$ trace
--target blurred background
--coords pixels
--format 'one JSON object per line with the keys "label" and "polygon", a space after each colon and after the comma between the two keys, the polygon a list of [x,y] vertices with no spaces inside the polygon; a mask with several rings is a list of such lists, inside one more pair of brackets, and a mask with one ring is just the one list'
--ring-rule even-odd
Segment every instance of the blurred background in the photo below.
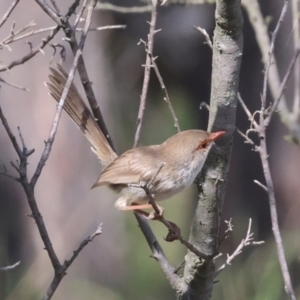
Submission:
{"label": "blurred background", "polygon": [[[103,223],[103,233],[84,249],[69,269],[53,298],[59,300],[104,299],[108,300],[139,299],[174,299],[174,294],[155,260],[150,257],[151,253],[132,213],[114,210],[115,195],[105,187],[90,189],[100,173],[100,165],[83,135],[64,112],[53,149],[36,187],[36,198],[54,247],[61,261],[68,259],[83,239],[95,231],[99,224]],[[236,133],[234,141],[227,191],[222,215],[223,221],[233,218],[234,232],[223,243],[221,250],[224,254],[219,260],[220,265],[228,253],[232,253],[246,233],[250,217],[253,221],[253,230],[256,240],[264,240],[266,244],[247,248],[218,278],[213,290],[212,299],[240,300],[286,299],[272,233],[267,196],[263,190],[253,183],[254,179],[264,182],[259,157]],[[125,14],[104,10],[96,10],[93,17],[92,27],[125,23],[127,29],[90,32],[84,50],[84,56],[97,98],[115,145],[120,154],[132,147],[143,78],[145,49],[137,44],[140,38],[146,40],[149,27],[150,13]],[[209,112],[198,108],[202,101],[209,103],[212,54],[203,37],[193,26],[201,26],[212,36],[214,27],[214,5],[171,5],[159,9],[157,27],[163,30],[155,36],[154,55],[159,57],[157,63],[165,82],[182,130],[195,128],[206,129]],[[0,267],[22,262],[13,270],[0,272],[0,300],[41,299],[53,277],[53,270],[33,219],[26,216],[30,211],[22,187],[16,182],[2,176],[0,180]],[[26,63],[1,74],[1,78],[31,90],[26,92],[1,84],[1,106],[15,135],[20,125],[28,149],[35,148],[35,153],[30,157],[29,176],[33,173],[43,150],[57,106],[44,86],[53,49],[47,46],[45,50]],[[300,195],[300,148],[284,139],[287,132],[276,115],[268,131],[270,161],[277,199],[280,225],[287,257],[296,293],[300,295],[299,259]],[[263,82],[263,62],[247,15],[244,10],[244,50],[240,80],[240,93],[252,112],[259,108]],[[140,145],[160,143],[176,132],[156,77],[152,73]],[[189,228],[196,202],[196,187],[192,186],[185,192],[163,203],[166,217],[181,226],[184,237],[188,237]],[[7,37],[15,20],[17,30],[34,20],[36,29],[53,26],[53,22],[34,1],[21,1],[0,32],[0,41]],[[293,25],[290,8],[279,33],[275,52],[282,77],[293,54]],[[1,49],[1,65],[23,56],[31,50],[25,41],[30,40],[35,48],[48,32],[19,41]],[[183,261],[186,250],[179,242],[167,243],[162,239],[168,231],[161,225],[151,221],[151,225],[173,265],[180,265]],[[0,129],[0,164],[5,166],[10,174],[15,174],[9,163],[18,158],[1,124]],[[263,14],[270,22],[269,30],[273,31],[283,5],[282,1],[265,0],[260,3]],[[58,34],[52,43],[60,43],[66,46],[66,60],[62,65],[69,70],[73,57],[67,44],[62,40],[63,34]],[[237,107],[237,128],[244,131],[250,126],[242,109]],[[287,101],[292,101],[294,87],[291,79],[286,92]],[[0,2],[0,17],[9,8],[10,0]],[[64,14],[72,1],[65,1],[59,6]],[[142,4],[134,0],[125,2],[129,6]],[[117,5],[125,5],[123,0],[110,2]],[[77,77],[75,81],[80,91],[83,91]],[[51,65],[60,60],[57,54]]]}

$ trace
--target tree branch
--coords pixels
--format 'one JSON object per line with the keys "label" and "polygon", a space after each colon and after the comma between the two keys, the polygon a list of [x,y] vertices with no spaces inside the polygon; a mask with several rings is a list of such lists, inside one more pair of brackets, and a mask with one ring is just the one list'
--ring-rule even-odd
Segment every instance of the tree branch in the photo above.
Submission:
{"label": "tree branch", "polygon": [[58,32],[60,28],[61,27],[57,26],[51,32],[45,39],[42,39],[42,42],[35,48],[31,50],[28,54],[17,60],[11,62],[9,65],[0,67],[0,72],[6,71],[11,69],[16,66],[22,64],[26,62],[36,55],[36,54],[41,52],[44,47],[51,41]]}
{"label": "tree branch", "polygon": [[12,3],[11,4],[11,5],[7,11],[3,16],[0,21],[0,29],[3,26],[8,19],[11,14],[19,2],[21,0],[16,0]]}
{"label": "tree branch", "polygon": [[[258,0],[242,0],[243,5],[247,12],[250,21],[253,28],[255,32],[257,42],[261,52],[263,61],[266,65],[269,55],[269,51],[271,44],[269,36],[269,32],[268,28],[261,11]],[[286,126],[290,133],[293,141],[300,145],[300,126],[298,123],[298,116],[292,111],[291,113],[289,110],[284,95],[282,95],[281,100],[278,104],[278,112],[282,123]],[[281,83],[278,69],[275,57],[273,57],[272,62],[272,66],[268,72],[268,83],[272,96],[274,100],[278,98],[280,94],[280,85]],[[285,0],[284,5],[285,10],[287,5],[289,1]]]}
{"label": "tree branch", "polygon": [[253,235],[254,235],[251,231],[252,220],[250,217],[247,233],[245,239],[243,239],[234,252],[230,255],[227,254],[227,258],[225,263],[219,267],[215,274],[215,277],[220,274],[220,272],[224,270],[227,266],[231,265],[232,262],[234,258],[241,254],[244,248],[251,245],[259,245],[264,243],[264,241],[254,241]]}
{"label": "tree branch", "polygon": [[[150,57],[150,62],[151,66],[154,70],[157,78],[160,84],[162,90],[164,94],[164,101],[167,103],[168,107],[173,119],[175,128],[176,128],[177,132],[180,132],[180,128],[179,124],[178,119],[174,110],[172,103],[171,103],[167,89],[164,83],[164,81],[161,75],[157,65],[156,62],[157,57],[154,58],[152,52],[149,51],[148,43],[142,40],[140,40],[140,43],[144,44],[147,55]],[[161,30],[159,30],[154,31],[157,32]]]}
{"label": "tree branch", "polygon": [[148,46],[148,55],[146,55],[146,60],[144,68],[145,68],[144,73],[143,87],[140,99],[140,103],[137,120],[137,127],[135,135],[133,148],[137,147],[140,137],[141,130],[143,122],[144,112],[146,104],[146,99],[149,85],[151,68],[151,62],[150,55],[154,54],[153,53],[153,50],[154,36],[156,32],[155,28],[157,16],[158,0],[152,0],[152,4],[151,21],[149,22],[150,28],[148,36],[147,44]]}
{"label": "tree branch", "polygon": [[152,252],[152,257],[156,259],[158,262],[162,270],[165,275],[171,286],[174,290],[181,290],[185,289],[185,285],[180,276],[176,274],[175,269],[169,262],[166,257],[164,253],[162,248],[156,238],[148,223],[144,218],[144,217],[140,215],[135,213],[139,226],[142,232],[145,237],[148,244]]}

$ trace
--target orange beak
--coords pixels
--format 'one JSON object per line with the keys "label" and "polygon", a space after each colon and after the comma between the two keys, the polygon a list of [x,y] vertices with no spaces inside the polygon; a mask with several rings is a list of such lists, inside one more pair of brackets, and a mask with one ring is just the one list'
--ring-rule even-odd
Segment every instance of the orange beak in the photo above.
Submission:
{"label": "orange beak", "polygon": [[216,140],[222,136],[227,132],[224,131],[220,131],[218,132],[210,133],[210,134],[207,140],[211,141],[212,142]]}

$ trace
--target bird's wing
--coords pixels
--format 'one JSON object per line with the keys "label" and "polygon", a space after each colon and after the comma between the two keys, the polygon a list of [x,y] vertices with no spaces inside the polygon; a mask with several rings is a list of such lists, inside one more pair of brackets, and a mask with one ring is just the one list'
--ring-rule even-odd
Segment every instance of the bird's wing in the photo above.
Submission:
{"label": "bird's wing", "polygon": [[151,146],[149,147],[143,147],[135,149],[132,149],[126,152],[113,161],[103,172],[93,187],[109,184],[139,184],[142,182],[148,183],[156,177],[160,175],[160,169],[162,169],[162,162],[157,155],[156,149],[160,146]]}

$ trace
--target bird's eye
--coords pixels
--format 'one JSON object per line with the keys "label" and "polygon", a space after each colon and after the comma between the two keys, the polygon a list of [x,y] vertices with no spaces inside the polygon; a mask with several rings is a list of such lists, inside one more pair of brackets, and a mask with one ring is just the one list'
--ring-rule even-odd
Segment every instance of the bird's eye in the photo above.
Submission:
{"label": "bird's eye", "polygon": [[203,142],[199,144],[198,149],[205,149],[209,146],[210,142],[208,141],[203,141]]}
{"label": "bird's eye", "polygon": [[206,142],[202,144],[202,148],[204,148],[204,149],[208,147],[209,143],[207,142]]}

